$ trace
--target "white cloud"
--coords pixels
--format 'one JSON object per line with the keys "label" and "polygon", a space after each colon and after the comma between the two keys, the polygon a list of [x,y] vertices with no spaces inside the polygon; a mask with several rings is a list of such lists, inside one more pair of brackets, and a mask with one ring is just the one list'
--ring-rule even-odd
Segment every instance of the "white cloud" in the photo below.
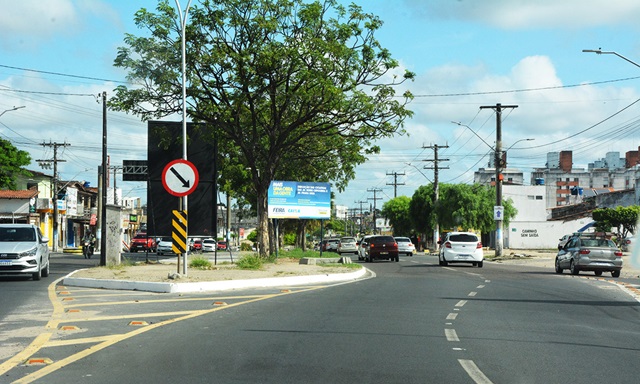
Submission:
{"label": "white cloud", "polygon": [[424,16],[430,19],[455,19],[469,22],[478,22],[505,29],[526,29],[534,27],[559,28],[573,29],[577,28],[624,24],[635,26],[640,12],[640,2],[633,0],[618,0],[614,2],[602,0],[492,0],[479,1],[473,0],[439,0],[426,2],[421,0],[405,0],[406,4],[415,9],[415,14]]}

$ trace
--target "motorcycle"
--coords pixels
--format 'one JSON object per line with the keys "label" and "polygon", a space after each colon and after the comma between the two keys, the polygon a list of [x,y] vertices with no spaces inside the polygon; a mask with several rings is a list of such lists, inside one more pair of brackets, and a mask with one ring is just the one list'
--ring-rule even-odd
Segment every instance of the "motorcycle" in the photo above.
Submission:
{"label": "motorcycle", "polygon": [[85,259],[90,259],[94,252],[94,248],[93,243],[90,239],[85,239],[83,242],[83,248],[82,246],[83,255]]}

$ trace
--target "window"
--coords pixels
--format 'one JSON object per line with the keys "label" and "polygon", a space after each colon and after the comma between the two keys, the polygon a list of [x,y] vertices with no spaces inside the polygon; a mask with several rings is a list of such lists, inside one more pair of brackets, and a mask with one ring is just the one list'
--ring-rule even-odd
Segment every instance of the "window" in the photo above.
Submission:
{"label": "window", "polygon": [[537,195],[535,196],[536,200],[543,200],[543,196],[541,195]]}

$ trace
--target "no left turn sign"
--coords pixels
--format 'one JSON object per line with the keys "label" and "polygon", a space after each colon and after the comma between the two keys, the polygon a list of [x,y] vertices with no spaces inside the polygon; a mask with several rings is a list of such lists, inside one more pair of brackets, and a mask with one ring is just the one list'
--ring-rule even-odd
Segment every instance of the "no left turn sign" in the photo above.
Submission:
{"label": "no left turn sign", "polygon": [[172,195],[179,197],[187,196],[194,191],[197,186],[199,179],[199,175],[197,170],[193,163],[183,159],[178,159],[172,161],[166,165],[162,173],[162,182],[165,189]]}

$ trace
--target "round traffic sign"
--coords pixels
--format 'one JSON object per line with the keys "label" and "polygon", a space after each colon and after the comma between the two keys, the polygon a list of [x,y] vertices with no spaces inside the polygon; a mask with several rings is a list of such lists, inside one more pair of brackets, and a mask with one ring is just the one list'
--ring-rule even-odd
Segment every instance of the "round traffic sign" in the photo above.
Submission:
{"label": "round traffic sign", "polygon": [[172,195],[179,197],[187,196],[195,190],[199,180],[199,174],[194,164],[184,159],[178,159],[172,161],[166,165],[162,173],[162,182],[165,189]]}

